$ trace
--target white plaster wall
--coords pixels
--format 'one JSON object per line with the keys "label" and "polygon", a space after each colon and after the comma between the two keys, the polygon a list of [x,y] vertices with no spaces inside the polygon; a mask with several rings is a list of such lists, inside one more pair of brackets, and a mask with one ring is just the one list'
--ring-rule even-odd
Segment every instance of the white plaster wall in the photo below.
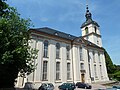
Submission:
{"label": "white plaster wall", "polygon": [[[88,41],[89,41],[101,47],[102,47],[102,42],[101,37],[100,37],[92,34],[88,36]],[[93,33],[94,32],[95,34],[95,28],[94,30],[95,25],[91,24],[87,26],[88,28],[88,33]],[[82,36],[85,36],[86,35],[85,30],[86,27],[82,28],[81,27],[82,32]],[[96,32],[99,36],[100,34],[100,32],[99,27],[96,26],[97,29]],[[83,38],[87,40],[87,38],[85,37]],[[99,41],[99,45],[98,42],[97,41]]]}
{"label": "white plaster wall", "polygon": [[66,82],[67,80],[67,72],[66,74],[67,70],[67,66],[66,53],[66,47],[65,43],[61,43],[61,70],[62,68],[61,72],[61,76],[62,82]]}
{"label": "white plaster wall", "polygon": [[90,67],[91,73],[91,77],[94,77],[94,65],[93,54],[93,50],[90,49],[89,51],[90,59]]}
{"label": "white plaster wall", "polygon": [[103,72],[103,77],[104,81],[108,81],[109,80],[106,67],[105,58],[104,54],[102,54],[102,62],[101,62],[103,66],[103,70],[104,74]]}
{"label": "white plaster wall", "polygon": [[89,72],[88,59],[88,52],[86,47],[83,47],[84,53],[83,52],[84,56],[84,64],[86,73],[85,74],[85,81],[86,83],[90,83],[90,77]]}
{"label": "white plaster wall", "polygon": [[49,44],[50,42],[49,47],[49,58],[48,65],[49,63],[48,67],[49,65],[48,70],[48,81],[52,83],[54,83],[56,78],[55,76],[56,72],[56,68],[55,70],[56,65],[56,61],[55,57],[56,53],[56,48],[55,50],[56,46],[55,48],[56,44],[55,45],[53,40],[49,40]]}
{"label": "white plaster wall", "polygon": [[[27,78],[29,78],[26,80],[40,84],[42,82],[50,82],[54,84],[66,82],[73,82],[71,81],[77,82],[81,81],[81,75],[80,68],[81,70],[80,63],[84,63],[84,69],[86,70],[85,77],[85,82],[90,83],[91,83],[91,81],[89,73],[88,58],[88,54],[87,47],[85,46],[81,47],[83,48],[83,57],[84,61],[80,61],[80,52],[79,50],[80,46],[78,45],[73,45],[72,49],[70,51],[70,60],[67,60],[66,57],[66,46],[70,45],[69,46],[71,47],[71,44],[66,44],[66,43],[53,40],[49,40],[45,38],[34,38],[37,40],[32,39],[31,47],[33,48],[37,48],[39,50],[38,54],[38,58],[35,60],[35,64],[38,64],[36,69],[34,73],[30,74]],[[96,50],[91,48],[90,50],[89,48],[90,61],[91,77],[94,77],[95,82],[104,81],[109,80],[107,74],[107,72],[105,62],[105,58],[103,52],[101,55],[100,53],[101,63],[99,62],[98,57],[98,52],[100,52]],[[44,60],[48,61],[48,71],[47,73],[48,81],[42,81],[42,73],[43,67],[42,63]],[[49,53],[48,54],[49,58],[43,58],[43,44],[44,40],[48,40],[49,44],[49,48],[48,49]],[[56,61],[58,61],[60,62],[60,74],[61,80],[57,81],[56,80]],[[67,80],[67,62],[69,62],[71,66],[71,80]],[[58,60],[56,58],[56,44],[57,42],[60,43],[60,59]],[[96,64],[97,70],[96,68],[98,77],[97,80],[95,77],[94,64]],[[102,69],[104,73],[103,74],[103,79],[101,79],[100,70],[100,64],[102,65]],[[96,62],[94,62],[93,57],[93,51],[95,51],[95,58]],[[93,39],[93,36],[91,36],[90,39]],[[90,27],[92,31],[92,26],[90,26]],[[22,81],[20,80],[19,80],[20,82]]]}
{"label": "white plaster wall", "polygon": [[78,56],[79,58],[78,49],[79,47],[75,45],[73,45],[73,60],[74,72],[74,80],[75,82],[80,81],[80,70],[79,66],[80,62],[79,64],[79,60]]}

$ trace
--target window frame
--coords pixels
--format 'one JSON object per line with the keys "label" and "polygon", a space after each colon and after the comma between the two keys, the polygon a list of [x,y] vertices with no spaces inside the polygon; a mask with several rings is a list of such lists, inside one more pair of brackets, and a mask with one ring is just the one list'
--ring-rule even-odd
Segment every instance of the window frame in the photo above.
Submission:
{"label": "window frame", "polygon": [[79,49],[80,59],[80,61],[84,61],[83,58],[83,48],[81,46]]}
{"label": "window frame", "polygon": [[60,44],[58,43],[56,43],[56,59],[60,59]]}
{"label": "window frame", "polygon": [[66,46],[66,56],[67,60],[70,60],[70,46]]}
{"label": "window frame", "polygon": [[56,80],[60,80],[60,62],[56,62]]}
{"label": "window frame", "polygon": [[71,74],[70,76],[71,72],[70,74],[71,68],[70,64],[71,65],[72,64],[68,63],[67,64],[67,80],[71,80]]}
{"label": "window frame", "polygon": [[43,55],[44,53],[43,57],[48,58],[48,53],[49,43],[46,39],[44,42],[44,49],[43,53],[44,51]]}
{"label": "window frame", "polygon": [[85,31],[86,36],[89,32],[88,27],[86,27],[85,30]]}
{"label": "window frame", "polygon": [[43,61],[43,68],[42,75],[42,79],[43,81],[47,81],[48,78],[47,75],[48,70],[47,72],[48,65],[48,61]]}
{"label": "window frame", "polygon": [[95,63],[94,68],[95,78],[97,78],[97,67]]}

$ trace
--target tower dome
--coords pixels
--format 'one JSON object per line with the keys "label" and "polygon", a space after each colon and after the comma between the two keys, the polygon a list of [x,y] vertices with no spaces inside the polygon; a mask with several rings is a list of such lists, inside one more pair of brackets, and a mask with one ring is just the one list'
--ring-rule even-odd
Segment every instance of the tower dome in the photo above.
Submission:
{"label": "tower dome", "polygon": [[81,29],[82,28],[90,24],[93,24],[99,27],[98,23],[92,20],[92,15],[89,11],[88,6],[87,4],[86,11],[86,15],[85,13],[86,21],[81,25]]}

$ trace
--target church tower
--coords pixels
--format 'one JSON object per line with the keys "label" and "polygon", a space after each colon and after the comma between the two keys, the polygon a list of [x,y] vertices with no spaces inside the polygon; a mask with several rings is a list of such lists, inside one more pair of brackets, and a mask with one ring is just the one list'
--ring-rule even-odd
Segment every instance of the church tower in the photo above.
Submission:
{"label": "church tower", "polygon": [[92,18],[92,14],[90,12],[88,8],[88,4],[86,7],[86,15],[85,13],[86,20],[81,26],[82,33],[82,37],[86,40],[87,40],[95,44],[100,47],[102,47],[102,43],[101,36],[99,28],[100,27],[97,22],[93,21]]}

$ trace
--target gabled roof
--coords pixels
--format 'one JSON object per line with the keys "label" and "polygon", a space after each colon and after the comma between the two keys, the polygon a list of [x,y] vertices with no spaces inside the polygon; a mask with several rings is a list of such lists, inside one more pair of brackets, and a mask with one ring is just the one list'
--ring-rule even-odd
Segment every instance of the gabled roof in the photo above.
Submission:
{"label": "gabled roof", "polygon": [[89,41],[84,39],[85,42],[87,46],[89,46],[102,49],[102,47],[100,47],[93,43]]}
{"label": "gabled roof", "polygon": [[102,49],[102,48],[91,42],[87,40],[86,40],[81,36],[76,38],[75,37],[74,42],[86,44],[84,45],[89,46]]}
{"label": "gabled roof", "polygon": [[44,28],[37,28],[31,29],[29,30],[34,30],[45,33],[51,35],[52,35],[66,39],[73,40],[77,37],[69,34],[67,34],[63,32],[57,31],[57,30],[46,27],[42,27]]}

